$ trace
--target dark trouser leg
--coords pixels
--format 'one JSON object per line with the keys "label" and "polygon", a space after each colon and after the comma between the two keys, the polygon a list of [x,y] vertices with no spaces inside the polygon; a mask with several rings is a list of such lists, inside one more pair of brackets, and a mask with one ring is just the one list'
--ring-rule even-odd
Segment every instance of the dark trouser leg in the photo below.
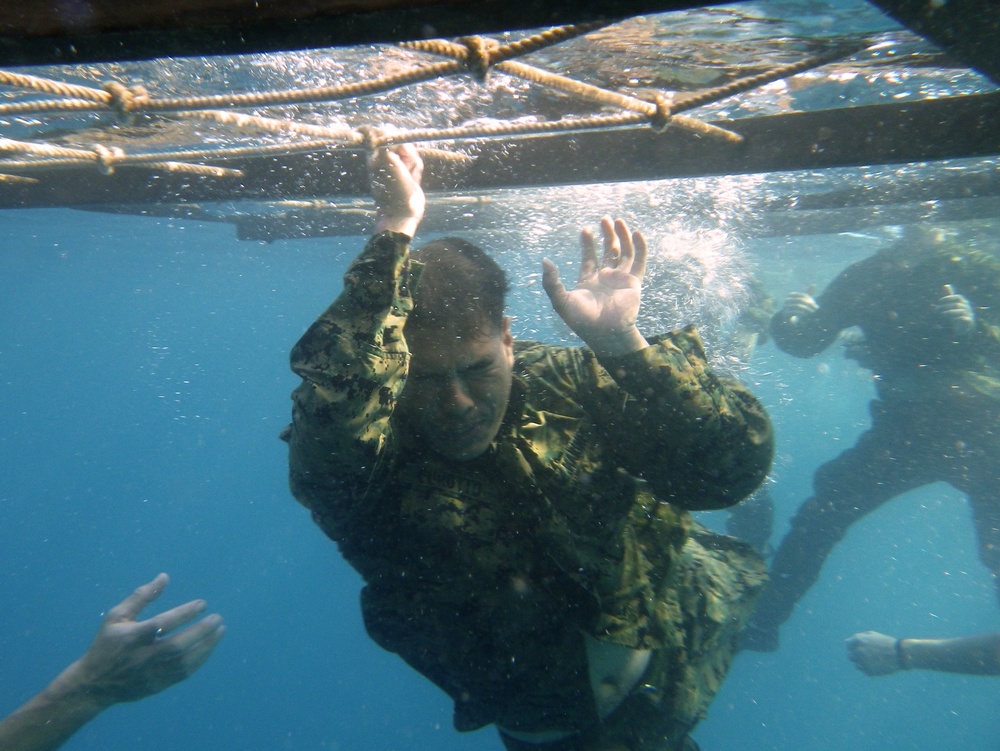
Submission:
{"label": "dark trouser leg", "polygon": [[855,446],[819,468],[814,479],[815,496],[802,505],[791,522],[791,529],[776,552],[772,565],[770,583],[758,602],[752,621],[754,631],[774,633],[791,614],[796,604],[817,579],[827,556],[853,523],[894,497],[935,479],[934,452],[921,445],[921,436],[912,434],[907,425],[894,425],[874,403],[873,410],[875,420],[872,429],[862,435]]}
{"label": "dark trouser leg", "polygon": [[1000,599],[1000,446],[995,439],[982,442],[983,446],[974,446],[974,457],[963,457],[963,476],[951,482],[960,490],[968,495],[977,536],[979,558],[991,574],[998,599]]}
{"label": "dark trouser leg", "polygon": [[995,493],[987,499],[979,498],[971,498],[973,517],[977,535],[980,559],[990,572],[998,599],[1000,599],[1000,499]]}
{"label": "dark trouser leg", "polygon": [[942,441],[942,453],[946,458],[949,470],[945,480],[968,497],[977,537],[979,558],[989,571],[995,586],[997,597],[1000,598],[1000,421],[992,408],[986,407],[969,416],[956,411],[955,418],[946,430],[946,440]]}

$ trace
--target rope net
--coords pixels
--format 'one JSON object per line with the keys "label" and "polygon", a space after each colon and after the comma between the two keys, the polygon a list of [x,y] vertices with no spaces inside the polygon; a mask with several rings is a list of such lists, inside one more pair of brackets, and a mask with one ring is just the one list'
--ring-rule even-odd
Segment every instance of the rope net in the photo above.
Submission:
{"label": "rope net", "polygon": [[[598,41],[616,33],[616,26],[566,25],[504,41],[475,36],[453,40],[426,40],[379,48],[388,61],[378,69],[353,71],[358,80],[290,88],[180,96],[169,89],[169,75],[157,81],[136,81],[122,69],[122,78],[86,85],[28,73],[0,70],[0,86],[11,90],[0,107],[0,124],[37,122],[42,118],[110,117],[111,125],[95,129],[86,121],[80,128],[27,137],[0,137],[0,180],[45,180],[44,171],[92,166],[97,174],[110,175],[122,168],[189,173],[212,177],[240,177],[240,171],[226,167],[226,160],[336,149],[370,150],[390,144],[415,143],[431,159],[468,161],[474,158],[458,142],[606,129],[653,128],[668,138],[679,132],[716,142],[723,148],[740,144],[741,135],[685,113],[852,55],[870,44],[868,39],[827,42],[817,52],[691,93],[665,89],[615,90],[523,60],[581,37]],[[483,118],[428,127],[386,126],[379,116],[388,94],[453,79],[485,91],[487,97],[506,86],[492,84],[498,76],[545,90],[558,100],[573,102],[575,110],[567,115],[564,107],[549,118],[531,115],[507,119]],[[334,104],[347,103],[374,118],[366,123],[335,122],[336,117],[317,124],[315,112],[304,108]],[[170,135],[185,125],[198,136],[202,127],[210,128],[198,146],[171,146]]]}

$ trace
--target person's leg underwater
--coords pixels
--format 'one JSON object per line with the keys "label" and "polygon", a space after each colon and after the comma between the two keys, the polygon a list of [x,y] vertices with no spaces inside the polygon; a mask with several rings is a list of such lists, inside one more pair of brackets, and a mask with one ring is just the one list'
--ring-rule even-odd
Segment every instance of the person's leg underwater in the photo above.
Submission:
{"label": "person's leg underwater", "polygon": [[743,635],[742,648],[762,652],[775,651],[779,645],[779,628],[791,615],[796,605],[816,581],[827,557],[852,524],[898,495],[935,480],[938,472],[922,444],[909,439],[909,432],[885,416],[879,402],[873,402],[874,427],[860,436],[855,446],[819,468],[814,475],[814,495],[799,508],[791,522],[791,528],[776,551],[771,567],[770,580]]}

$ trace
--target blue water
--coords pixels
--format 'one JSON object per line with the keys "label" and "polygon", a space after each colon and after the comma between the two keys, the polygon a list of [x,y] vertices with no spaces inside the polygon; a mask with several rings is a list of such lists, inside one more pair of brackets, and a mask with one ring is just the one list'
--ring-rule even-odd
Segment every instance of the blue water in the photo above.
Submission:
{"label": "blue water", "polygon": [[[344,265],[360,247],[361,238],[305,240],[264,245],[237,241],[227,226],[50,210],[4,212],[0,258],[0,444],[3,466],[0,484],[0,712],[12,711],[85,650],[104,610],[162,570],[173,582],[149,612],[202,596],[226,621],[229,631],[209,662],[192,679],[141,703],[114,707],[78,734],[67,747],[76,750],[274,749],[501,749],[491,729],[463,736],[451,729],[449,701],[437,689],[367,639],[358,614],[359,580],[286,490],[286,447],[276,437],[288,418],[288,394],[297,382],[286,366],[289,346],[337,293]],[[862,629],[932,637],[996,630],[1000,621],[991,583],[977,558],[964,498],[943,484],[900,498],[852,529],[783,631],[782,649],[773,655],[742,654],[696,736],[704,750],[996,749],[1000,735],[1000,680],[915,672],[881,679],[865,678],[846,660],[843,639]],[[776,537],[808,491],[813,468],[849,445],[867,423],[868,376],[836,353],[799,362],[765,345],[747,375],[773,415],[780,444],[772,487],[779,514]],[[813,238],[801,264],[769,265],[768,279],[779,296],[807,278],[822,284],[862,248],[851,238]]]}

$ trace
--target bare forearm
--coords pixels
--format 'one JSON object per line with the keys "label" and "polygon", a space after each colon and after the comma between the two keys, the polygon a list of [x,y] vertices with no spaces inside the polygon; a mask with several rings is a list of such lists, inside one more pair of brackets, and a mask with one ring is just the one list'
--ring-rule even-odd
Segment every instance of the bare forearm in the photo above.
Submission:
{"label": "bare forearm", "polygon": [[6,751],[52,751],[58,748],[75,733],[107,707],[107,703],[96,700],[76,678],[75,673],[77,667],[75,663],[37,695],[0,723],[0,747]]}
{"label": "bare forearm", "polygon": [[933,640],[929,639],[903,639],[900,644],[901,658],[908,668],[967,674],[992,675],[1000,675],[1000,632],[952,639]]}

